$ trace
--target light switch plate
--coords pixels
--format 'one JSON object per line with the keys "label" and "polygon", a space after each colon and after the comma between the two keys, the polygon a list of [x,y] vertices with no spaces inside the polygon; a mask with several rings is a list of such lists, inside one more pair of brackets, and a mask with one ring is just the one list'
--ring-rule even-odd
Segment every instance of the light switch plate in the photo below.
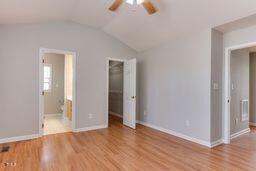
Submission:
{"label": "light switch plate", "polygon": [[93,114],[89,114],[89,119],[92,119],[93,118]]}
{"label": "light switch plate", "polygon": [[213,83],[213,90],[218,90],[219,88],[219,87],[218,83]]}

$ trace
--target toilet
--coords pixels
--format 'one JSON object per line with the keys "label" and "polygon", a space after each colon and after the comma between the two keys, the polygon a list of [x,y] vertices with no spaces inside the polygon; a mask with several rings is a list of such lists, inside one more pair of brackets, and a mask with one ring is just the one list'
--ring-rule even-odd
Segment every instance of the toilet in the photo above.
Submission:
{"label": "toilet", "polygon": [[64,105],[61,105],[60,108],[63,115],[64,109]]}

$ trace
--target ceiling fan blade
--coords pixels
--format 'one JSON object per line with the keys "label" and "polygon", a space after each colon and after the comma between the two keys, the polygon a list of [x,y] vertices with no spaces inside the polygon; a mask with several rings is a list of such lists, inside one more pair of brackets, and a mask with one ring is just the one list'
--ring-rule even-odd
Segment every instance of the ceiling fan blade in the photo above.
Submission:
{"label": "ceiling fan blade", "polygon": [[115,0],[115,1],[109,9],[109,10],[114,11],[115,11],[120,7],[123,2],[123,0]]}
{"label": "ceiling fan blade", "polygon": [[150,15],[156,13],[157,11],[157,10],[152,3],[148,0],[144,0],[143,5],[144,7]]}

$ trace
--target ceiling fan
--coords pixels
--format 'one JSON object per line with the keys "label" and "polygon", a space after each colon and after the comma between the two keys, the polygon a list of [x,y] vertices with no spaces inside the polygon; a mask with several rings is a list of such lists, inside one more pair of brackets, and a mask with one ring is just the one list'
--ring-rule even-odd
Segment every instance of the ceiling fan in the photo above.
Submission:
{"label": "ceiling fan", "polygon": [[154,6],[150,1],[151,0],[115,0],[115,1],[109,9],[111,11],[115,11],[121,6],[124,1],[126,1],[126,3],[133,5],[138,5],[142,4],[147,11],[150,15],[156,13],[157,11],[157,10]]}

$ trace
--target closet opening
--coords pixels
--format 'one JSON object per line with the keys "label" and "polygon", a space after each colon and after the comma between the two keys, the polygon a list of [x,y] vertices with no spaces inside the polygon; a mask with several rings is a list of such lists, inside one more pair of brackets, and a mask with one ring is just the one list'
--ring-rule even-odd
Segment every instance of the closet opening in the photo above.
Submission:
{"label": "closet opening", "polygon": [[109,60],[109,90],[108,95],[109,99],[108,99],[109,119],[109,126],[116,123],[116,122],[123,123],[123,97],[124,77],[124,62],[120,61]]}

